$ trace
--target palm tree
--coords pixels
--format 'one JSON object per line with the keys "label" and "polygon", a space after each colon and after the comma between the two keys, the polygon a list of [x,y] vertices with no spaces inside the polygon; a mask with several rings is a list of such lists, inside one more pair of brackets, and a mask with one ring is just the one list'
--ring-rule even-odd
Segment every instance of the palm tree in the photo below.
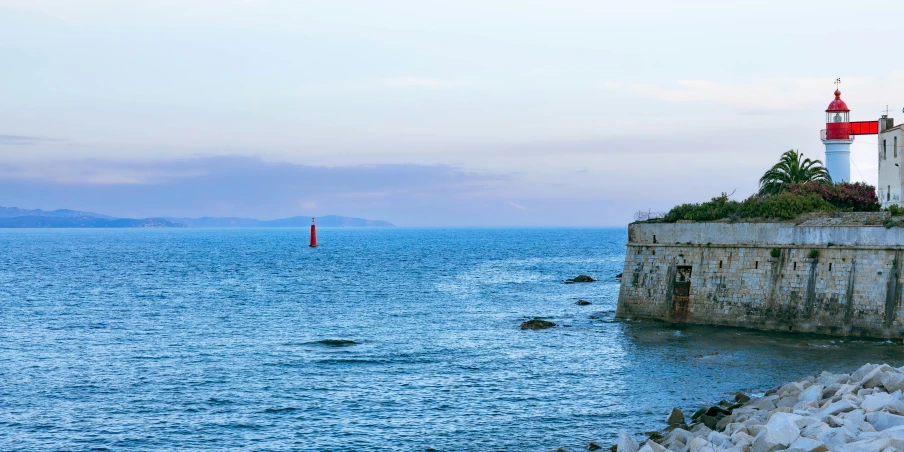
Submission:
{"label": "palm tree", "polygon": [[803,159],[803,154],[792,149],[783,154],[779,162],[766,172],[760,180],[760,189],[758,194],[762,196],[778,194],[793,184],[814,181],[832,182],[830,175],[820,160]]}

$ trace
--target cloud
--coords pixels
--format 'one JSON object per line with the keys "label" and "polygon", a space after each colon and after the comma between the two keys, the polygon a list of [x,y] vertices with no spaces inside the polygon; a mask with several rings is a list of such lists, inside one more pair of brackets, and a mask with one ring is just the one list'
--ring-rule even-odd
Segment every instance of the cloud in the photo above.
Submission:
{"label": "cloud", "polygon": [[444,79],[425,77],[402,76],[398,77],[391,77],[382,79],[382,83],[387,86],[404,87],[429,88],[445,88],[464,85],[465,83],[461,81],[448,80]]}
{"label": "cloud", "polygon": [[[652,100],[683,104],[702,103],[719,104],[740,109],[739,114],[765,114],[782,112],[818,111],[831,100],[831,93],[835,88],[832,84],[833,76],[827,75],[823,77],[778,77],[762,78],[744,82],[691,79],[677,80],[670,83],[627,83],[615,81],[605,81],[598,85],[604,89],[631,93]],[[849,94],[854,94],[858,104],[864,105],[877,104],[884,105],[887,94],[884,87],[900,85],[904,80],[904,74],[892,73],[884,77],[845,77],[841,89]]]}
{"label": "cloud", "polygon": [[513,202],[509,201],[511,202],[506,203],[510,206],[518,210],[525,211],[529,210],[524,206],[520,204]]}
{"label": "cloud", "polygon": [[79,161],[62,163],[42,161],[33,165],[0,163],[0,206],[53,209],[64,208],[98,212],[114,216],[136,218],[162,216],[185,217],[216,216],[240,216],[264,219],[335,214],[390,221],[401,226],[543,226],[566,225],[583,226],[622,225],[631,218],[614,212],[634,212],[638,208],[628,193],[603,190],[577,191],[569,189],[559,195],[548,189],[536,190],[536,183],[530,177],[471,170],[449,165],[424,165],[402,164],[327,167],[265,161],[259,158],[227,156],[156,162]]}
{"label": "cloud", "polygon": [[31,136],[13,135],[0,135],[0,145],[27,145],[36,144],[40,142],[55,141],[61,141],[57,139],[38,137]]}
{"label": "cloud", "polygon": [[84,161],[53,165],[43,161],[40,168],[8,164],[0,168],[0,206],[44,206],[108,212],[116,216],[133,217],[164,216],[247,216],[266,219],[298,215],[342,214],[395,221],[399,218],[416,222],[432,215],[441,217],[443,209],[434,207],[454,203],[458,199],[492,191],[506,176],[478,173],[444,165],[363,165],[340,167],[309,166],[278,162],[267,162],[257,158],[229,156],[158,162],[122,162]]}

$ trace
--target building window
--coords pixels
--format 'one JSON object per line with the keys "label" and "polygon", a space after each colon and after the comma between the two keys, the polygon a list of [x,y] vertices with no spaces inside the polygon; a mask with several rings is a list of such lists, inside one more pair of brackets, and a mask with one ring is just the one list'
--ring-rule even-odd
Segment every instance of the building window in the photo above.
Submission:
{"label": "building window", "polygon": [[887,159],[887,140],[883,140],[883,159]]}
{"label": "building window", "polygon": [[893,146],[893,154],[894,158],[897,158],[898,154],[897,145],[897,137],[894,137]]}
{"label": "building window", "polygon": [[890,184],[887,189],[887,201],[890,201]]}

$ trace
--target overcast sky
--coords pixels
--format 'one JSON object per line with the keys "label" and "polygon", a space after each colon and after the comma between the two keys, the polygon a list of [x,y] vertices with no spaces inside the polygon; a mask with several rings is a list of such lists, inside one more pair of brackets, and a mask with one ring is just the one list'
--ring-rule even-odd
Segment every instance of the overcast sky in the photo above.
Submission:
{"label": "overcast sky", "polygon": [[[147,0],[0,0],[0,205],[28,208],[90,210],[117,216],[251,216],[261,218],[334,214],[386,220],[406,226],[624,225],[637,210],[666,210],[676,203],[707,200],[725,190],[742,199],[756,190],[757,178],[789,148],[824,160],[819,134],[837,76],[854,120],[875,120],[888,107],[904,121],[904,59],[900,55],[902,5],[898,1],[869,6],[847,2],[518,0]],[[876,136],[861,136],[853,146],[852,178],[876,184]]]}

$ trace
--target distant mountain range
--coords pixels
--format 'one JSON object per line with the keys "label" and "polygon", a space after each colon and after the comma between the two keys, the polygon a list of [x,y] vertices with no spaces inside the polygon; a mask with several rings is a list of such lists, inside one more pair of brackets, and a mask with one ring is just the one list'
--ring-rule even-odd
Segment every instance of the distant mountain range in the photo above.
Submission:
{"label": "distant mountain range", "polygon": [[[145,227],[161,228],[176,227],[207,228],[274,227],[304,227],[310,225],[311,217],[300,216],[274,220],[260,220],[240,217],[164,218],[149,218],[141,219],[119,218],[101,214],[64,209],[48,211],[38,209],[32,210],[13,207],[0,207],[0,228],[122,228]],[[326,227],[394,227],[390,222],[330,215],[316,218],[316,225]]]}

